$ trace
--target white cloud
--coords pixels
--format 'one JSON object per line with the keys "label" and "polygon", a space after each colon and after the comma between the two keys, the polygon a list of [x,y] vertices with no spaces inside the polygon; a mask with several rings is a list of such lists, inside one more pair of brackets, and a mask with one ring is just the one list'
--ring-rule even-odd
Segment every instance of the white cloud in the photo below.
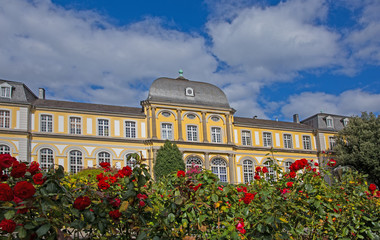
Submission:
{"label": "white cloud", "polygon": [[297,75],[297,71],[323,67],[331,67],[338,64],[340,60],[340,48],[337,42],[340,36],[324,26],[316,24],[325,18],[328,9],[322,0],[305,1],[301,0],[294,0],[292,1],[282,2],[275,6],[259,7],[254,6],[250,8],[246,8],[237,13],[236,17],[232,21],[216,19],[208,24],[209,33],[212,38],[213,44],[213,50],[217,57],[257,80],[268,79],[275,81],[284,80],[288,80]]}
{"label": "white cloud", "polygon": [[72,99],[112,104],[135,105],[145,98],[145,90],[156,77],[171,75],[175,77],[179,68],[184,68],[188,77],[202,79],[201,76],[214,72],[217,66],[216,60],[207,51],[202,37],[162,28],[158,19],[150,19],[120,28],[114,27],[103,17],[91,11],[82,11],[68,10],[58,7],[47,0],[27,1],[1,0],[0,9],[0,65],[2,69],[1,78],[5,79],[22,81],[35,90],[39,87],[46,87],[49,94],[59,99]]}
{"label": "white cloud", "polygon": [[345,91],[338,95],[329,94],[321,92],[305,92],[295,95],[290,96],[286,104],[281,109],[282,114],[287,118],[291,118],[292,114],[298,113],[301,119],[315,114],[321,111],[327,113],[350,116],[355,115],[360,115],[360,113],[364,111],[371,112],[380,112],[380,94],[366,92],[360,89],[351,90]]}

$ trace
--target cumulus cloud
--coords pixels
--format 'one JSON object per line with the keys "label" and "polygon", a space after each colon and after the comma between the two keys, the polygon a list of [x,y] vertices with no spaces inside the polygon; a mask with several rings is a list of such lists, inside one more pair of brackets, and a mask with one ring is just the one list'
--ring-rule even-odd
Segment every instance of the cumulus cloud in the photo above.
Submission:
{"label": "cumulus cloud", "polygon": [[351,90],[345,91],[338,95],[329,94],[322,92],[304,92],[300,94],[293,95],[289,97],[287,102],[281,109],[282,114],[289,119],[293,114],[298,113],[302,119],[315,114],[321,111],[327,113],[350,116],[355,115],[360,115],[360,113],[364,111],[371,112],[380,112],[380,94],[367,92],[360,89]]}
{"label": "cumulus cloud", "polygon": [[35,90],[39,87],[46,87],[48,96],[60,99],[72,99],[84,101],[100,102],[110,104],[136,105],[144,98],[147,89],[155,78],[171,74],[176,77],[178,69],[184,67],[190,77],[201,79],[202,74],[214,72],[217,66],[216,60],[207,51],[202,37],[163,28],[159,19],[150,19],[127,26],[118,28],[109,23],[103,16],[91,11],[80,11],[64,9],[55,5],[48,0],[24,1],[2,0],[0,7],[0,32],[3,37],[0,38],[0,65],[2,69],[1,78],[5,79],[22,81]]}
{"label": "cumulus cloud", "polygon": [[239,70],[246,73],[258,80],[267,80],[278,81],[291,79],[297,75],[297,71],[336,65],[340,60],[340,49],[338,42],[340,35],[332,31],[325,26],[317,23],[325,18],[328,9],[323,0],[304,1],[300,0],[282,2],[275,6],[260,7],[254,6],[240,10],[232,20],[216,19],[208,24],[209,33],[212,38],[214,53],[222,60]]}

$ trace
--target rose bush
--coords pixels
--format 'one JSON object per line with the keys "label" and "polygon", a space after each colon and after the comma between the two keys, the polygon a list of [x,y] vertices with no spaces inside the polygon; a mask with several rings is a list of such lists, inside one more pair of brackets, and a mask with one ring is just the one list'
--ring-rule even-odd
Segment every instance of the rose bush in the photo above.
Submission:
{"label": "rose bush", "polygon": [[[0,235],[13,239],[63,239],[71,237],[85,239],[324,239],[378,239],[380,235],[380,215],[378,210],[380,206],[380,192],[374,184],[368,184],[363,176],[354,171],[346,171],[341,178],[332,185],[327,184],[324,179],[330,174],[319,169],[317,163],[303,159],[298,160],[290,166],[290,172],[283,172],[274,158],[270,159],[273,178],[268,182],[270,172],[268,167],[256,167],[253,181],[248,184],[233,185],[219,182],[218,178],[209,171],[199,169],[195,166],[187,172],[178,171],[157,182],[152,181],[147,167],[137,155],[133,156],[137,161],[136,167],[130,168],[115,169],[107,163],[102,163],[100,169],[91,169],[75,174],[65,174],[62,167],[51,168],[46,171],[40,171],[38,163],[21,163],[8,155],[0,156],[0,166],[2,170],[0,189]],[[333,169],[333,163],[328,167]]]}

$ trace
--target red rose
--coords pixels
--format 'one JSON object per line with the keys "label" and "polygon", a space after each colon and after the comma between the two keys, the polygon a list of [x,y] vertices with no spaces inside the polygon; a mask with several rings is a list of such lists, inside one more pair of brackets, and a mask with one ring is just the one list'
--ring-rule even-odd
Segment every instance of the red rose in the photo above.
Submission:
{"label": "red rose", "polygon": [[98,181],[104,181],[108,180],[108,177],[103,175],[103,173],[101,173],[97,175],[96,178]]}
{"label": "red rose", "polygon": [[39,164],[38,162],[34,161],[32,162],[31,163],[28,170],[26,170],[32,174],[30,175],[34,175],[36,172],[40,171]]}
{"label": "red rose", "polygon": [[98,183],[98,185],[99,189],[103,190],[107,190],[110,186],[108,183],[102,180]]}
{"label": "red rose", "polygon": [[17,159],[8,154],[0,154],[0,168],[5,169],[11,167],[14,161],[17,161]]}
{"label": "red rose", "polygon": [[4,183],[0,183],[0,201],[12,201],[13,199],[14,198],[12,189],[10,188],[8,184]]}
{"label": "red rose", "polygon": [[43,174],[42,173],[38,173],[34,175],[33,178],[34,183],[38,185],[42,185],[45,181],[47,179],[43,178]]}
{"label": "red rose", "polygon": [[27,169],[27,167],[25,163],[20,163],[14,164],[17,162],[14,162],[11,173],[10,175],[15,178],[19,178],[24,177]]}
{"label": "red rose", "polygon": [[257,174],[255,174],[254,179],[259,180],[260,180],[260,176]]}
{"label": "red rose", "polygon": [[336,161],[334,159],[330,159],[328,163],[327,164],[328,166],[333,167],[336,165]]}
{"label": "red rose", "polygon": [[192,187],[192,189],[196,192],[199,188],[199,187],[203,185],[200,183],[196,186]]}
{"label": "red rose", "polygon": [[379,198],[380,198],[380,191],[377,191],[376,193],[376,197]]}
{"label": "red rose", "polygon": [[237,186],[237,190],[238,192],[242,192],[246,193],[247,191],[247,187],[240,187],[242,188],[238,187]]}
{"label": "red rose", "polygon": [[377,188],[375,184],[370,184],[368,188],[371,192],[375,191],[376,189]]}
{"label": "red rose", "polygon": [[185,172],[183,170],[179,170],[177,173],[177,177],[185,177]]}
{"label": "red rose", "polygon": [[89,206],[91,205],[91,201],[89,197],[85,196],[80,196],[79,198],[78,196],[74,202],[73,207],[79,210],[83,210]]}
{"label": "red rose", "polygon": [[286,188],[285,188],[281,190],[281,194],[285,194],[290,192],[290,190]]}
{"label": "red rose", "polygon": [[261,172],[261,170],[262,170],[260,166],[256,167],[255,171],[257,172]]}
{"label": "red rose", "polygon": [[3,173],[0,168],[0,181],[6,181],[8,179],[8,175]]}
{"label": "red rose", "polygon": [[16,223],[12,220],[3,219],[0,223],[0,229],[1,229],[6,232],[11,233],[13,233],[16,227]]}
{"label": "red rose", "polygon": [[149,197],[147,195],[143,194],[139,194],[141,193],[137,194],[137,198],[141,200],[143,199],[147,199]]}
{"label": "red rose", "polygon": [[236,225],[236,229],[242,234],[245,234],[246,233],[246,229],[245,231],[244,227],[245,226],[244,223],[243,219],[240,219],[239,223]]}
{"label": "red rose", "polygon": [[262,172],[264,173],[268,173],[268,171],[267,167],[263,167]]}
{"label": "red rose", "polygon": [[110,168],[110,163],[106,162],[102,162],[99,164],[102,168],[106,169]]}
{"label": "red rose", "polygon": [[111,176],[110,178],[109,176],[109,180],[111,183],[115,183],[117,181],[117,177],[113,176]]}
{"label": "red rose", "polygon": [[287,187],[292,187],[293,186],[293,182],[287,182],[286,186],[287,184]]}
{"label": "red rose", "polygon": [[318,166],[318,163],[314,163],[315,166]]}
{"label": "red rose", "polygon": [[109,212],[109,216],[114,219],[118,219],[121,215],[121,214],[117,208],[116,210],[112,211]]}
{"label": "red rose", "polygon": [[291,178],[295,178],[296,176],[296,172],[293,171],[289,173],[289,175]]}
{"label": "red rose", "polygon": [[139,201],[139,206],[142,207],[144,207],[146,205],[144,201],[142,200]]}
{"label": "red rose", "polygon": [[115,198],[111,200],[110,199],[110,203],[113,207],[118,208],[121,204],[121,200],[119,198]]}
{"label": "red rose", "polygon": [[243,200],[245,204],[249,204],[253,199],[254,201],[254,198],[257,193],[251,194],[253,193],[245,193],[244,197],[241,199]]}
{"label": "red rose", "polygon": [[34,186],[30,183],[26,181],[17,182],[13,189],[14,193],[14,195],[24,200],[25,199],[31,198],[35,193],[36,191]]}
{"label": "red rose", "polygon": [[119,169],[118,173],[121,177],[130,176],[132,173],[132,169],[128,166],[123,167],[120,171]]}

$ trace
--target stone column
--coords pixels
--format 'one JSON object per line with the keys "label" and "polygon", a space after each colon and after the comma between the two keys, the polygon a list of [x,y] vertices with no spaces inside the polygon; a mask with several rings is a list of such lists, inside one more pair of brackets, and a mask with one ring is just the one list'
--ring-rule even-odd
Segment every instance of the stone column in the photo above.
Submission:
{"label": "stone column", "polygon": [[183,141],[182,132],[182,111],[181,109],[177,109],[177,113],[178,129],[178,139],[179,141]]}
{"label": "stone column", "polygon": [[229,154],[228,156],[229,166],[229,173],[230,183],[233,184],[235,183],[235,167],[233,154]]}
{"label": "stone column", "polygon": [[152,137],[153,139],[157,139],[156,124],[156,119],[155,112],[156,108],[154,107],[153,106],[151,111],[152,123]]}
{"label": "stone column", "polygon": [[151,121],[150,123],[151,118],[149,114],[149,107],[146,107],[147,111],[146,113],[147,119],[147,135],[148,139],[151,138],[151,130],[150,125]]}
{"label": "stone column", "polygon": [[230,120],[229,122],[230,115],[228,114],[226,114],[226,126],[227,142],[228,144],[232,144],[231,139],[231,131]]}
{"label": "stone column", "polygon": [[207,131],[206,116],[206,112],[202,112],[202,120],[203,136],[203,142],[207,143],[208,142]]}
{"label": "stone column", "polygon": [[206,152],[204,153],[205,157],[205,168],[206,170],[210,170],[209,154],[209,152]]}

